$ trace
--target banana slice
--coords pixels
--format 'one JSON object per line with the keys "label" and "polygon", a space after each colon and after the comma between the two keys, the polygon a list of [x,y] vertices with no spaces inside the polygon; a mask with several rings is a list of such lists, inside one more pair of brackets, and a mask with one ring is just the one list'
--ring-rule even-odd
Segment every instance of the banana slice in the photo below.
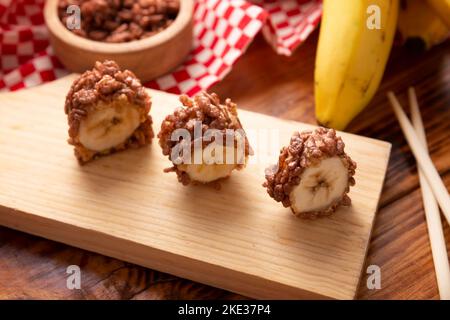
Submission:
{"label": "banana slice", "polygon": [[192,164],[190,165],[182,165],[178,166],[178,169],[185,172],[189,175],[190,179],[196,181],[203,183],[207,183],[223,178],[227,177],[231,174],[232,170],[236,168],[236,165],[224,164]]}
{"label": "banana slice", "polygon": [[307,168],[301,176],[300,184],[291,191],[290,195],[291,207],[296,212],[303,212],[322,211],[341,199],[346,190],[348,183],[348,172],[340,157],[335,156],[322,161],[316,166]]}
{"label": "banana slice", "polygon": [[81,120],[79,132],[79,140],[82,145],[88,149],[93,151],[100,152],[110,149],[126,141],[133,133],[140,124],[140,115],[138,107],[129,102],[125,95],[120,95],[118,98],[107,104],[103,101],[99,101],[85,119]]}
{"label": "banana slice", "polygon": [[[237,159],[243,159],[244,155],[239,153],[238,149],[231,147],[214,146],[212,142],[208,147],[216,148],[219,152],[223,152],[223,158],[219,159],[216,159],[215,152],[203,152],[203,163],[199,164],[195,164],[193,160],[191,164],[182,164],[177,166],[178,170],[186,172],[191,180],[203,183],[208,183],[220,179],[228,177],[234,169],[236,169],[246,163]],[[229,155],[231,161],[227,161],[227,155]]]}

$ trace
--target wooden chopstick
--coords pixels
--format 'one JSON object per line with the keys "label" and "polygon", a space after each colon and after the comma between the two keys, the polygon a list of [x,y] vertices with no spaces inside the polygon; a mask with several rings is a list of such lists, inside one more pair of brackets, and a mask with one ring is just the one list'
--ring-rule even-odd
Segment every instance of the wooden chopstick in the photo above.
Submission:
{"label": "wooden chopstick", "polygon": [[421,169],[431,188],[436,199],[440,206],[443,213],[449,224],[450,224],[450,200],[448,192],[444,184],[432,162],[427,151],[424,148],[402,108],[393,92],[388,92],[387,96],[393,108],[411,150],[416,159],[416,161]]}
{"label": "wooden chopstick", "polygon": [[[428,182],[420,166],[418,169],[424,208],[430,241],[438,287],[441,300],[450,300],[450,268],[442,225],[438,206]],[[425,150],[428,151],[425,132],[421,116],[415,91],[413,88],[409,88],[408,92],[412,123],[416,133]]]}

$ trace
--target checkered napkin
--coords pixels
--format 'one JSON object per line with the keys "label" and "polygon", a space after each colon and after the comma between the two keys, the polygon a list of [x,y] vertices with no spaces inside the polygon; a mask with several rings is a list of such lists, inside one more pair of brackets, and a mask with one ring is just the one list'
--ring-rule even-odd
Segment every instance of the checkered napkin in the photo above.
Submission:
{"label": "checkered napkin", "polygon": [[[255,0],[251,2],[243,0],[196,0],[194,15],[194,41],[193,48],[184,63],[171,73],[145,84],[149,87],[174,93],[185,93],[193,95],[201,90],[205,90],[225,77],[230,71],[233,65],[244,52],[261,28],[265,37],[279,54],[290,55],[297,46],[302,43],[318,24],[321,13],[321,0]],[[45,0],[0,0],[0,91],[10,91],[33,86],[59,78],[69,73],[55,57],[49,44],[47,30],[45,26],[42,11]]]}
{"label": "checkered napkin", "polygon": [[268,19],[262,30],[267,41],[271,44],[278,54],[290,56],[293,52],[314,30],[320,22],[322,11],[322,0],[253,0],[254,3],[260,5],[268,14]]}

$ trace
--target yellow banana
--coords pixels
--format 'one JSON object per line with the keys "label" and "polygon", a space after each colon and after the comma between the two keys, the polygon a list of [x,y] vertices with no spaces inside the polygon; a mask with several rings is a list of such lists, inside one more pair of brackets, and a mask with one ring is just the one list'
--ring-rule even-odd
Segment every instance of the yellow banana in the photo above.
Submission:
{"label": "yellow banana", "polygon": [[450,29],[450,0],[427,0],[427,2],[430,6],[446,25],[448,29],[449,27]]}
{"label": "yellow banana", "polygon": [[[428,49],[434,45],[442,42],[448,38],[449,34],[449,29],[427,2],[422,0],[403,0],[401,3],[398,20],[398,29],[402,37],[405,42],[418,40],[422,44]],[[445,0],[441,0],[442,3],[446,2]]]}
{"label": "yellow banana", "polygon": [[[369,102],[379,86],[392,45],[396,28],[399,4],[399,0],[323,0],[323,11],[315,69],[315,92],[316,118],[320,124],[340,130],[344,129],[347,125]],[[368,20],[372,17],[371,11],[374,7],[379,9],[380,28],[368,28]]]}

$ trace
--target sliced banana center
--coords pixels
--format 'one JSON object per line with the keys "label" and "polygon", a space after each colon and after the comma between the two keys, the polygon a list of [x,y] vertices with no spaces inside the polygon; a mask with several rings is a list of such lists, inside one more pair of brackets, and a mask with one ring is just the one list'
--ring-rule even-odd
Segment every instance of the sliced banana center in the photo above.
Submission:
{"label": "sliced banana center", "polygon": [[[246,160],[242,161],[244,155],[236,149],[232,147],[219,147],[215,150],[222,150],[219,152],[223,152],[223,156],[219,159],[215,157],[215,152],[209,152],[206,149],[203,153],[203,162],[199,164],[195,164],[194,157],[191,164],[181,164],[177,166],[178,169],[187,173],[192,180],[204,183],[208,183],[229,176],[233,170],[241,164],[245,164]],[[227,154],[229,158],[227,162]]]}
{"label": "sliced banana center", "polygon": [[335,201],[341,198],[348,184],[348,173],[347,169],[340,158],[336,156],[321,161],[317,166],[306,168],[302,174],[300,184],[293,189],[290,195],[291,206],[296,213],[304,212],[319,211],[324,210],[330,206]]}
{"label": "sliced banana center", "polygon": [[120,96],[118,99],[108,103],[101,101],[97,104],[84,120],[80,122],[79,140],[82,145],[88,149],[99,152],[107,150],[124,142],[128,139],[140,124],[140,115],[137,106],[128,102],[126,97]]}

